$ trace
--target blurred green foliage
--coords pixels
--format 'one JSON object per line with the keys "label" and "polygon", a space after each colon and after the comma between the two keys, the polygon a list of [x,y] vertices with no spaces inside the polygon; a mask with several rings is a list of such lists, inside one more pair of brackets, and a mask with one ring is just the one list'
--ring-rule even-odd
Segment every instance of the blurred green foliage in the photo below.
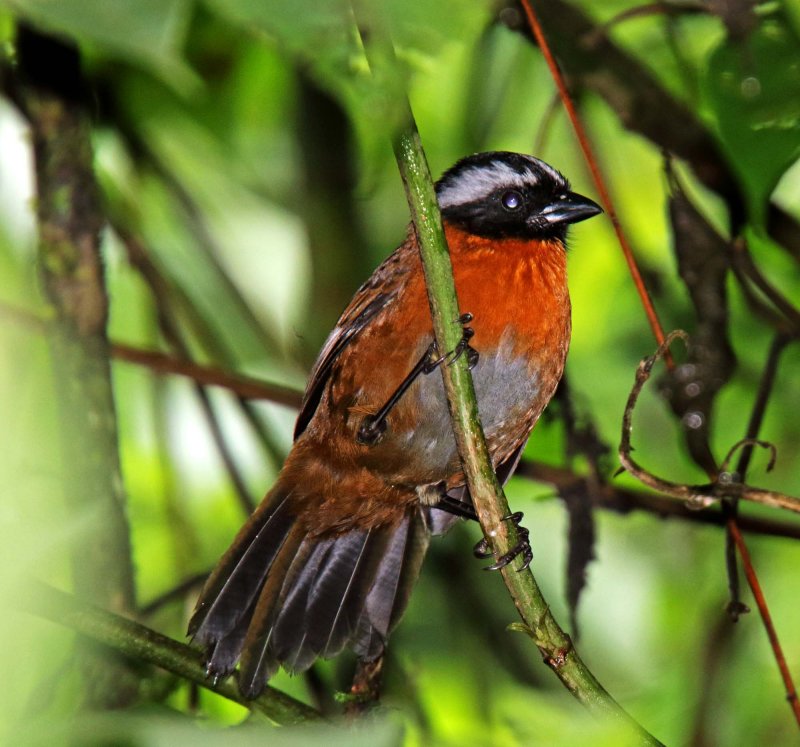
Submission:
{"label": "blurred green foliage", "polygon": [[[351,293],[401,239],[408,217],[388,141],[392,92],[407,87],[434,175],[470,151],[500,148],[535,153],[568,174],[577,191],[593,194],[590,178],[563,112],[548,113],[555,90],[536,48],[498,21],[494,2],[363,1],[364,16],[390,29],[399,61],[390,80],[371,81],[347,2],[128,0],[1,0],[2,30],[9,56],[15,21],[22,19],[78,42],[93,91],[97,174],[112,223],[104,235],[113,340],[148,348],[161,346],[154,296],[125,255],[123,232],[137,236],[171,285],[173,312],[193,358],[300,388],[316,351]],[[328,729],[268,732],[262,723],[222,729],[245,718],[243,708],[154,673],[145,678],[141,704],[133,713],[74,717],[80,694],[71,664],[72,634],[14,610],[12,602],[29,573],[69,589],[68,556],[81,532],[81,516],[67,516],[59,497],[61,469],[52,381],[58,370],[37,327],[4,312],[0,313],[0,414],[4,435],[0,456],[3,614],[0,741],[10,744],[336,744],[620,744],[611,726],[592,723],[541,663],[529,641],[504,629],[516,616],[499,579],[482,573],[469,554],[478,528],[463,525],[435,543],[387,661],[384,709],[355,732]],[[690,522],[597,512],[597,545],[579,611],[581,653],[612,695],[665,744],[750,745],[789,743],[796,734],[765,636],[754,613],[732,626],[723,615],[726,593],[722,531]],[[762,5],[746,38],[733,38],[721,19],[708,15],[633,17],[611,28],[611,37],[713,130],[747,199],[749,247],[761,270],[790,301],[800,299],[798,259],[765,235],[767,197],[800,220],[798,3]],[[190,384],[117,362],[114,379],[139,598],[142,604],[211,567],[244,519]],[[570,256],[574,332],[568,370],[575,408],[613,451],[637,361],[655,347],[609,224],[597,220],[573,229]],[[582,115],[667,329],[693,323],[687,292],[676,273],[666,206],[667,188],[659,146],[625,130],[619,113],[590,91],[580,99]],[[46,316],[36,277],[32,169],[24,122],[9,99],[0,99],[0,303]],[[729,328],[739,367],[717,401],[712,445],[720,458],[744,433],[772,333],[731,278]],[[288,449],[294,412],[260,402],[249,417],[229,394],[214,390],[211,401],[252,498],[264,494]],[[535,550],[534,570],[559,620],[565,622],[566,515],[551,486],[516,477],[507,488],[512,506],[525,510]],[[778,467],[768,475],[758,454],[749,479],[785,493],[800,495],[800,351],[790,346],[784,354],[761,435],[779,446]],[[748,541],[792,670],[800,675],[800,611],[793,594],[800,550],[791,540],[752,536]],[[679,426],[652,387],[635,415],[637,457],[656,473],[689,483],[706,479],[686,455]],[[525,458],[586,469],[586,458],[565,456],[563,423],[555,415],[540,422]],[[145,623],[181,640],[192,591],[142,618]],[[725,206],[678,163],[681,182],[712,224],[727,229]],[[352,661],[346,656],[317,668],[324,689],[347,690]],[[598,5],[577,2],[600,23],[635,5],[627,0]],[[280,674],[272,684],[301,698],[312,697],[307,680]],[[520,298],[520,314],[536,301]],[[637,487],[623,475],[613,484]],[[747,514],[774,515],[747,505]]]}

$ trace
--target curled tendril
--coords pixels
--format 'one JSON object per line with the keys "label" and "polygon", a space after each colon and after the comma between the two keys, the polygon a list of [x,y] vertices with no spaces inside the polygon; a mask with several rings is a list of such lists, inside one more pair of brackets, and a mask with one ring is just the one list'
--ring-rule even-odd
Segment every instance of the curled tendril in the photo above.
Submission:
{"label": "curled tendril", "polygon": [[722,463],[718,482],[725,482],[722,476],[727,476],[727,481],[732,482],[738,482],[740,478],[737,473],[729,470],[729,465],[735,453],[743,448],[756,446],[770,451],[770,458],[766,468],[767,473],[774,468],[777,458],[777,449],[775,445],[769,441],[750,438],[744,438],[735,443],[729,450]]}

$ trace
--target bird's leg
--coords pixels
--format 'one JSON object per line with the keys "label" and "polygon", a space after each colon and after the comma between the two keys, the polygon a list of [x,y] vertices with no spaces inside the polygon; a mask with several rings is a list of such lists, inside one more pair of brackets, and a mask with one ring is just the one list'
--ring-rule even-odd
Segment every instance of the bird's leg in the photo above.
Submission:
{"label": "bird's leg", "polygon": [[444,511],[452,515],[469,520],[478,521],[478,517],[472,505],[466,502],[442,492],[438,500],[433,507]]}
{"label": "bird's leg", "polygon": [[386,418],[391,410],[417,378],[422,374],[426,374],[435,369],[441,361],[436,361],[434,357],[437,351],[437,346],[435,340],[428,347],[423,355],[377,413],[365,417],[361,424],[357,433],[357,440],[362,444],[372,445],[378,442],[386,430]]}
{"label": "bird's leg", "polygon": [[454,350],[440,357],[436,357],[438,347],[435,341],[430,344],[423,355],[381,408],[375,414],[367,416],[361,423],[356,437],[359,442],[368,445],[373,445],[379,441],[385,432],[387,425],[386,420],[390,411],[419,376],[423,374],[429,374],[445,361],[450,365],[462,355],[466,353],[470,369],[478,363],[478,353],[468,344],[474,335],[474,330],[470,327],[465,326],[475,317],[470,313],[464,313],[456,321],[463,326],[462,337]]}
{"label": "bird's leg", "polygon": [[[503,555],[493,564],[483,570],[498,570],[506,566],[517,557],[522,555],[524,561],[518,572],[525,570],[531,563],[533,555],[529,539],[529,531],[520,524],[523,517],[523,512],[515,512],[503,518],[503,521],[511,521],[517,529],[518,541],[516,545]],[[491,557],[492,553],[487,540],[483,537],[475,546],[473,550],[474,555],[479,558]]]}

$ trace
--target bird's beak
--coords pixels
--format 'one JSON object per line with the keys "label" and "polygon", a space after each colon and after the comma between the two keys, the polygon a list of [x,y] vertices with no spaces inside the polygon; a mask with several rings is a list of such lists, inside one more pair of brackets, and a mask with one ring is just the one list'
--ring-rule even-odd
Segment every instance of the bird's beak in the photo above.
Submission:
{"label": "bird's beak", "polygon": [[551,225],[577,223],[603,212],[602,208],[592,200],[574,192],[567,192],[540,211],[539,217]]}

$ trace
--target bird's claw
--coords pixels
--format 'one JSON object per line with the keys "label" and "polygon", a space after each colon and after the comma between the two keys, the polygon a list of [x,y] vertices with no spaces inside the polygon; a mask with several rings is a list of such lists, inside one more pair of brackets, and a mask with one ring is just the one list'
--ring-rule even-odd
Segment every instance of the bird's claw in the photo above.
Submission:
{"label": "bird's claw", "polygon": [[356,434],[356,440],[360,443],[371,446],[379,442],[382,438],[387,428],[386,418],[377,418],[374,416],[366,416],[362,422]]}
{"label": "bird's claw", "polygon": [[216,669],[210,661],[207,661],[205,669],[205,675],[206,679],[210,681],[213,687],[216,687],[220,681],[224,677],[223,673]]}
{"label": "bird's claw", "polygon": [[473,328],[465,327],[462,338],[454,350],[450,354],[448,365],[453,365],[462,355],[466,354],[468,367],[471,371],[476,366],[479,360],[479,355],[478,351],[471,347],[468,342],[474,334]]}
{"label": "bird's claw", "polygon": [[427,352],[428,360],[423,369],[424,374],[429,374],[446,361],[448,365],[453,365],[462,355],[467,354],[468,369],[472,370],[477,364],[479,360],[479,352],[470,346],[469,342],[475,335],[475,330],[467,325],[474,319],[473,314],[466,312],[457,318],[455,322],[462,325],[462,337],[454,349],[447,354],[436,357],[438,349],[436,343],[432,343]]}
{"label": "bird's claw", "polygon": [[[499,557],[496,562],[483,570],[498,570],[508,565],[516,558],[521,555],[523,560],[522,566],[516,570],[520,572],[528,568],[533,558],[533,554],[529,539],[529,530],[519,525],[523,517],[523,512],[515,512],[503,518],[503,521],[511,521],[517,529],[518,543],[506,553]],[[478,558],[487,558],[493,555],[486,538],[482,538],[473,548],[473,554]]]}
{"label": "bird's claw", "polygon": [[476,543],[473,549],[473,554],[476,558],[483,559],[491,557],[493,553],[489,547],[488,541],[483,537],[479,542]]}
{"label": "bird's claw", "polygon": [[471,370],[476,366],[479,360],[479,352],[470,346],[469,342],[474,336],[476,331],[471,327],[467,326],[474,318],[473,314],[467,312],[458,317],[456,322],[462,325],[462,338],[451,353],[444,357],[449,358],[448,365],[452,365],[465,353],[467,357],[468,368]]}

